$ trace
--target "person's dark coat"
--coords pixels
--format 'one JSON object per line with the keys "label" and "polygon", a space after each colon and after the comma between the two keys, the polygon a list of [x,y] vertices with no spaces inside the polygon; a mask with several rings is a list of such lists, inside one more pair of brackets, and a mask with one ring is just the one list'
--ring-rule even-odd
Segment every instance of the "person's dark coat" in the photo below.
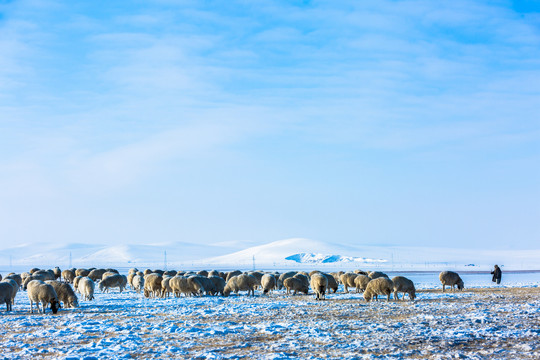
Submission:
{"label": "person's dark coat", "polygon": [[497,283],[498,285],[501,281],[502,275],[502,272],[500,268],[496,265],[495,264],[495,269],[490,273],[493,274],[492,281]]}

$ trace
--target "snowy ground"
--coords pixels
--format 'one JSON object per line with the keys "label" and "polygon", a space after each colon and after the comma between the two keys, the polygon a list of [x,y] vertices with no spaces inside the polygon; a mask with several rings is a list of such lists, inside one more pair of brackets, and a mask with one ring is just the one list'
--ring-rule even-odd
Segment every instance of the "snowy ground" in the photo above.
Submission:
{"label": "snowy ground", "polygon": [[361,358],[436,359],[463,358],[482,359],[505,358],[540,359],[540,288],[534,282],[497,287],[489,286],[469,288],[459,293],[441,293],[440,288],[431,289],[420,283],[417,301],[364,303],[362,294],[329,294],[326,301],[317,302],[312,295],[287,297],[281,291],[265,297],[257,293],[253,299],[246,296],[188,298],[146,299],[132,291],[103,294],[97,291],[95,301],[81,301],[78,309],[61,309],[58,315],[31,315],[28,298],[24,290],[18,293],[13,313],[0,312],[0,358],[12,359],[43,358],[87,359],[120,358],[248,358],[256,359],[307,358]]}

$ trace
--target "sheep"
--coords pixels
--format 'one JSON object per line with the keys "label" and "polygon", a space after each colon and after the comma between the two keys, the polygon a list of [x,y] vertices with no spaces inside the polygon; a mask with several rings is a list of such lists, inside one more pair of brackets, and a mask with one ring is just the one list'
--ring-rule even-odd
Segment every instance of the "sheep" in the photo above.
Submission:
{"label": "sheep", "polygon": [[226,273],[226,275],[225,279],[226,283],[234,276],[240,275],[243,273],[239,270],[234,270],[236,271],[230,271]]}
{"label": "sheep", "polygon": [[263,290],[263,294],[266,294],[272,291],[276,286],[276,278],[271,274],[264,274],[261,279],[261,286]]}
{"label": "sheep", "polygon": [[340,280],[344,287],[344,292],[347,293],[348,293],[348,287],[355,287],[355,278],[360,275],[354,273],[349,272],[342,274]]}
{"label": "sheep", "polygon": [[154,273],[161,275],[163,277],[165,271],[158,269],[156,269],[151,272]]}
{"label": "sheep", "polygon": [[127,278],[127,282],[130,287],[133,288],[133,279],[136,275],[136,273],[128,273]]}
{"label": "sheep", "polygon": [[62,271],[62,278],[63,278],[65,282],[69,283],[73,283],[73,279],[75,278],[75,273],[71,270],[67,269]]}
{"label": "sheep", "polygon": [[55,277],[55,280],[59,279],[60,277],[61,279],[61,275],[62,271],[61,270],[57,265],[52,271]]}
{"label": "sheep", "polygon": [[406,278],[402,276],[397,276],[391,279],[394,285],[393,290],[394,288],[394,299],[399,301],[398,292],[402,292],[404,293],[403,298],[404,301],[405,297],[405,293],[407,293],[408,294],[411,301],[415,300],[415,288],[414,284],[411,280]]}
{"label": "sheep", "polygon": [[220,276],[209,275],[212,273],[210,271],[208,278],[209,280],[213,282],[215,294],[218,294],[223,295],[224,288],[226,284],[224,279]]}
{"label": "sheep", "polygon": [[6,305],[6,312],[11,311],[12,309],[13,298],[13,294],[16,290],[14,289],[12,284],[9,282],[3,281],[1,282],[0,283],[0,304],[3,303],[7,304]]}
{"label": "sheep", "polygon": [[[108,271],[105,269],[94,269],[89,272],[87,276],[95,282],[102,279],[103,277],[103,275]],[[111,275],[113,274],[111,273],[110,273]]]}
{"label": "sheep", "polygon": [[133,277],[132,282],[132,288],[138,293],[139,293],[144,290],[144,284],[145,282],[144,277],[138,274],[137,274]]}
{"label": "sheep", "polygon": [[161,275],[157,273],[149,273],[151,274],[147,274],[144,278],[144,288],[143,292],[144,296],[148,298],[151,297],[155,297],[161,295],[162,288],[161,283],[163,279]]}
{"label": "sheep", "polygon": [[236,294],[240,291],[248,291],[248,297],[251,293],[254,297],[254,289],[258,284],[257,280],[254,276],[246,274],[239,274],[241,275],[234,276],[227,281],[226,285],[223,292],[224,296],[228,297],[232,291]]}
{"label": "sheep", "polygon": [[88,276],[90,272],[90,270],[82,268],[75,270],[75,275],[78,276]]}
{"label": "sheep", "polygon": [[104,270],[106,271],[102,273],[101,277],[97,278],[97,280],[92,279],[95,281],[99,280],[103,280],[105,278],[109,276],[115,275],[119,275],[118,274],[117,272],[111,272],[113,271]]}
{"label": "sheep", "polygon": [[124,288],[127,283],[127,279],[123,276],[118,274],[114,274],[103,278],[99,284],[99,288],[101,292],[109,292],[109,289],[113,287],[118,287],[120,294],[124,289]]}
{"label": "sheep", "polygon": [[332,272],[331,271],[330,276],[331,274],[338,283],[339,285],[341,282],[341,275],[345,274],[344,273],[343,271],[340,271],[336,272]]}
{"label": "sheep", "polygon": [[[36,282],[29,286],[28,287],[28,296],[30,301],[31,307],[31,313],[33,313],[33,303],[36,303],[37,308],[40,313],[44,313],[46,304],[50,304],[51,308],[53,314],[56,314],[61,307],[55,290],[53,286],[49,284],[42,283]],[[42,305],[42,309],[40,309],[39,305],[40,301]]]}
{"label": "sheep", "polygon": [[152,270],[148,269],[145,269],[143,273],[145,277],[147,275],[148,275],[152,273]]}
{"label": "sheep", "polygon": [[357,270],[354,270],[354,273],[361,275],[369,276],[367,275],[369,274],[365,271],[359,269],[355,269]]}
{"label": "sheep", "polygon": [[285,279],[292,277],[296,274],[296,271],[289,271],[291,272],[287,272],[280,275],[277,282],[278,290],[280,290],[284,288],[284,283]]}
{"label": "sheep", "polygon": [[206,291],[204,285],[206,282],[202,279],[206,279],[207,278],[197,275],[192,275],[187,278],[187,289],[191,291],[191,295],[197,296],[202,295]]}
{"label": "sheep", "polygon": [[205,292],[207,296],[208,295],[215,295],[217,290],[214,285],[214,282],[207,277],[199,275],[189,276],[188,280],[189,282],[189,279],[195,279],[200,283],[202,287],[201,292]]}
{"label": "sheep", "polygon": [[64,308],[74,308],[79,306],[77,297],[74,292],[70,285],[59,281],[53,280],[49,280],[45,283],[52,285],[58,297],[58,300],[64,304]]}
{"label": "sheep", "polygon": [[305,287],[309,288],[310,283],[310,279],[305,274],[298,272],[300,273],[295,274],[293,277],[301,280],[304,286]]}
{"label": "sheep", "polygon": [[463,281],[457,273],[450,271],[444,271],[439,274],[439,278],[443,286],[443,287],[442,291],[445,292],[445,286],[448,286],[447,285],[452,287],[452,291],[455,291],[455,286],[457,285],[458,290],[461,290],[460,291],[464,289],[464,285]]}
{"label": "sheep", "polygon": [[369,282],[363,295],[364,299],[368,302],[371,301],[374,296],[377,301],[378,299],[378,295],[387,295],[387,301],[390,301],[390,296],[393,291],[394,286],[391,280],[386,277],[380,277],[375,279],[374,279]]}
{"label": "sheep", "polygon": [[208,273],[209,275],[208,271],[205,270],[201,270],[196,273],[196,274],[201,276],[208,277]]}
{"label": "sheep", "polygon": [[2,275],[0,273],[0,281],[2,281]]}
{"label": "sheep", "polygon": [[79,275],[80,276],[76,276],[73,280],[73,286],[76,292],[81,292],[78,289],[79,281],[84,277]]}
{"label": "sheep", "polygon": [[18,274],[11,273],[6,276],[5,279],[11,279],[15,281],[18,285],[20,288],[23,283],[22,276]]}
{"label": "sheep", "polygon": [[39,271],[41,269],[37,268],[33,268],[29,270],[29,273],[32,274],[35,272]]}
{"label": "sheep", "polygon": [[79,279],[78,287],[79,291],[83,297],[83,299],[89,301],[94,299],[95,284],[93,280],[88,277],[83,277]]}
{"label": "sheep", "polygon": [[328,287],[328,278],[324,275],[320,273],[317,273],[312,275],[311,280],[311,286],[314,291],[316,295],[316,300],[324,300],[325,298],[326,291]]}
{"label": "sheep", "polygon": [[52,280],[55,278],[52,275],[53,279],[51,279],[51,274],[45,273],[40,273],[37,271],[36,270],[33,274],[25,279],[22,285],[23,289],[23,290],[27,290],[27,286],[31,281],[36,280],[44,281],[48,280]]}
{"label": "sheep", "polygon": [[253,276],[257,279],[258,285],[259,287],[261,284],[261,280],[264,273],[256,271],[252,271],[247,273],[248,275],[252,275]]}
{"label": "sheep", "polygon": [[20,287],[19,286],[16,282],[16,281],[10,278],[7,278],[3,280],[0,282],[8,283],[13,286],[12,303],[13,304],[15,304],[15,300],[14,302],[17,293]]}
{"label": "sheep", "polygon": [[286,289],[286,293],[288,296],[293,289],[294,291],[294,295],[296,295],[298,291],[299,292],[304,292],[302,293],[308,294],[309,290],[309,284],[307,287],[304,281],[296,277],[289,277],[284,280],[283,284]]}
{"label": "sheep", "polygon": [[368,275],[372,280],[380,277],[384,277],[389,278],[387,274],[380,272],[376,271],[372,271],[368,273]]}
{"label": "sheep", "polygon": [[208,272],[208,277],[215,276],[220,276],[220,272],[216,270],[210,270],[212,271]]}
{"label": "sheep", "polygon": [[173,270],[168,270],[163,273],[163,276],[167,276],[172,277],[176,275],[177,273],[177,271]]}
{"label": "sheep", "polygon": [[131,268],[130,270],[129,268],[128,274],[136,274],[140,271],[136,268]]}
{"label": "sheep", "polygon": [[170,286],[170,279],[173,277],[168,276],[164,276],[161,283],[162,288],[161,297],[169,297],[170,293],[173,292],[171,287]]}
{"label": "sheep", "polygon": [[328,280],[328,284],[327,289],[329,291],[328,289],[332,289],[334,294],[335,293],[336,293],[338,289],[338,283],[334,277],[333,275],[326,273],[321,272],[322,275],[326,276]]}
{"label": "sheep", "polygon": [[371,280],[371,278],[365,275],[363,275],[359,274],[354,280],[357,293],[365,291],[368,284]]}

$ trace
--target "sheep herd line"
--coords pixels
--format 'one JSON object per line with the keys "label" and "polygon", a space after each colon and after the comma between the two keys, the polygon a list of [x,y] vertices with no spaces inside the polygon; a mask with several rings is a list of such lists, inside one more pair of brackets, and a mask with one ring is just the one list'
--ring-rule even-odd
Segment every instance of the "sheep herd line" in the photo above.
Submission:
{"label": "sheep herd line", "polygon": [[[403,293],[402,301],[407,293],[411,302],[416,296],[416,290],[413,282],[405,277],[397,276],[391,279],[386,274],[377,271],[365,272],[361,270],[327,273],[313,270],[309,273],[303,271],[275,272],[253,271],[243,272],[239,270],[224,272],[215,270],[209,271],[203,270],[196,272],[167,270],[169,271],[145,269],[144,273],[134,268],[129,270],[128,275],[122,275],[115,269],[67,269],[62,271],[57,267],[51,270],[46,270],[35,268],[21,274],[11,273],[3,278],[0,274],[0,304],[6,303],[6,311],[11,311],[15,301],[15,297],[20,289],[27,292],[32,314],[34,302],[39,313],[44,313],[48,306],[55,315],[61,307],[70,308],[78,307],[77,291],[85,301],[93,301],[96,284],[102,293],[107,293],[113,288],[117,288],[120,293],[129,286],[138,293],[143,293],[146,298],[163,298],[171,296],[212,296],[221,295],[227,297],[233,292],[237,294],[241,291],[247,291],[248,295],[255,296],[255,290],[260,290],[265,295],[277,290],[285,290],[287,295],[301,293],[308,294],[311,288],[317,300],[325,300],[327,292],[337,293],[339,284],[343,284],[344,292],[348,293],[350,288],[354,288],[357,293],[363,292],[363,297],[366,301],[377,300],[379,295],[386,296],[389,302],[392,294],[395,300],[399,300],[399,292]],[[463,281],[457,273],[445,270],[438,275],[445,292],[445,285],[461,291],[464,287]]]}

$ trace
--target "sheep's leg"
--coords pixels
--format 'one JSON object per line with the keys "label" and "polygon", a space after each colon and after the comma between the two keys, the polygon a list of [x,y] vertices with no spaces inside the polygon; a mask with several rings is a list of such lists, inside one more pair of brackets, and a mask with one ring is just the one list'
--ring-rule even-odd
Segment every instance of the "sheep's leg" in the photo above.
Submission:
{"label": "sheep's leg", "polygon": [[443,287],[442,292],[445,292],[445,284],[443,284]]}

